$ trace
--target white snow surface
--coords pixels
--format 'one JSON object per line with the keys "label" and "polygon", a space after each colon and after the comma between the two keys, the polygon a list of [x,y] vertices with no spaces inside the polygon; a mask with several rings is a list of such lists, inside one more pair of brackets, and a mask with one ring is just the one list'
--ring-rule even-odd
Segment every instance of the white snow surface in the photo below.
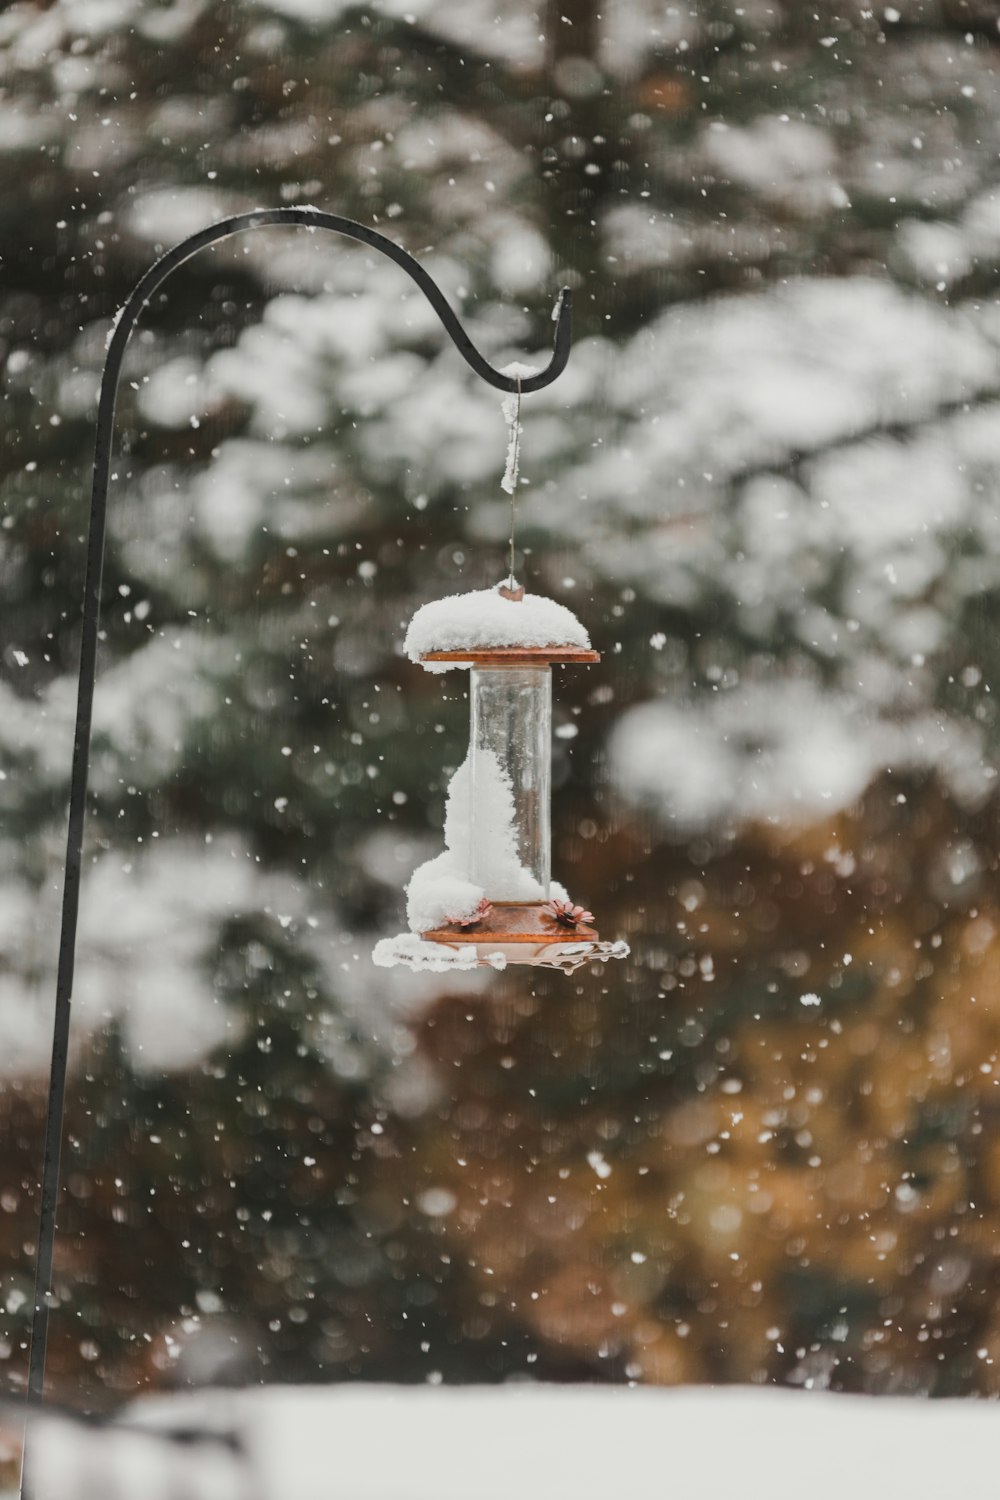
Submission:
{"label": "white snow surface", "polygon": [[417,933],[411,932],[379,940],[373,949],[372,958],[376,966],[389,968],[403,962],[416,970],[425,970],[438,973],[455,969],[459,970],[474,969],[478,964],[477,950],[473,944],[452,948],[440,943],[423,941]]}
{"label": "white snow surface", "polygon": [[497,971],[507,967],[507,956],[499,950],[482,953],[474,944],[465,944],[455,947],[435,942],[425,942],[415,933],[404,933],[380,940],[373,949],[372,958],[377,967],[390,968],[403,965],[416,972],[426,971],[437,974],[478,969],[481,957]]}
{"label": "white snow surface", "polygon": [[[854,1500],[937,1500],[944,1494],[986,1494],[995,1464],[995,1402],[857,1396],[749,1387],[663,1389],[523,1383],[494,1387],[409,1387],[358,1385],[287,1387],[158,1398],[135,1405],[129,1430],[101,1431],[46,1417],[28,1453],[35,1500],[81,1500],[99,1492],[108,1500],[176,1500],[234,1500],[251,1492],[261,1500],[327,1500],[334,1471],[337,1491],[356,1500],[603,1500],[624,1493],[632,1500],[725,1500],[736,1493],[746,1500]],[[208,1432],[238,1433],[243,1454],[212,1443],[168,1445],[155,1430],[180,1423]]]}
{"label": "white snow surface", "polygon": [[[493,588],[448,596],[423,605],[412,618],[404,640],[404,651],[415,663],[427,652],[508,646],[513,647],[571,646],[590,648],[589,636],[581,623],[567,607],[547,597],[526,592],[521,601],[510,601]],[[461,663],[423,663],[428,671],[445,671]]]}
{"label": "white snow surface", "polygon": [[447,848],[443,853],[424,863],[416,869],[407,886],[407,921],[412,933],[427,932],[471,916],[485,895],[485,888],[473,881]]}

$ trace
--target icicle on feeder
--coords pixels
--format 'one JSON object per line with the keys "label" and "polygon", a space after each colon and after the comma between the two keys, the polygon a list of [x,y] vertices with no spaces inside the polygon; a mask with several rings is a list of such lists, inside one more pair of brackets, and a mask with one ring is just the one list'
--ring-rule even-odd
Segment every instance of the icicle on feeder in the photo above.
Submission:
{"label": "icicle on feeder", "polygon": [[552,666],[593,664],[600,660],[578,619],[557,602],[505,585],[431,602],[416,613],[405,638],[408,656],[429,671],[470,670],[470,751],[449,786],[445,823],[445,852],[418,868],[407,887],[409,933],[378,943],[373,956],[378,964],[437,969],[528,963],[570,972],[586,962],[626,956],[627,945],[601,941],[591,913],[571,900],[564,888],[551,880],[550,819]]}

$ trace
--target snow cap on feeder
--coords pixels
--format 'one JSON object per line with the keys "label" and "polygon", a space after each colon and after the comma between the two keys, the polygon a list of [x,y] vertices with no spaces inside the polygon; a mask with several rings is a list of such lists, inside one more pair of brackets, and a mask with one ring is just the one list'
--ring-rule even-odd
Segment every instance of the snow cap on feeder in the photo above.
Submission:
{"label": "snow cap on feeder", "polygon": [[404,643],[407,655],[430,672],[470,669],[471,728],[469,754],[450,782],[446,808],[444,852],[418,868],[407,887],[409,933],[376,945],[375,962],[437,968],[534,963],[570,971],[589,960],[625,956],[626,945],[600,942],[591,914],[550,877],[551,665],[598,663],[585,629],[568,608],[550,599],[526,593],[511,581],[496,588],[447,597],[423,606],[412,619]]}
{"label": "snow cap on feeder", "polygon": [[448,596],[422,606],[412,618],[403,645],[410,660],[435,673],[470,665],[480,656],[519,653],[542,666],[566,660],[594,663],[601,659],[591,648],[585,627],[567,607],[546,597],[520,591],[521,598],[508,597],[519,590],[508,582],[493,588]]}

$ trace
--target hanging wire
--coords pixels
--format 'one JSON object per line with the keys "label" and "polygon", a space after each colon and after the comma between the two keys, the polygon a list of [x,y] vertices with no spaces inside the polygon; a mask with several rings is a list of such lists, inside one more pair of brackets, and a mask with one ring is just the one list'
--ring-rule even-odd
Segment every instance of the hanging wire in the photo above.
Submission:
{"label": "hanging wire", "polygon": [[511,504],[509,586],[513,591],[517,586],[515,571],[516,496],[519,473],[521,422],[521,379],[518,375],[514,411],[510,473],[511,481],[510,490]]}

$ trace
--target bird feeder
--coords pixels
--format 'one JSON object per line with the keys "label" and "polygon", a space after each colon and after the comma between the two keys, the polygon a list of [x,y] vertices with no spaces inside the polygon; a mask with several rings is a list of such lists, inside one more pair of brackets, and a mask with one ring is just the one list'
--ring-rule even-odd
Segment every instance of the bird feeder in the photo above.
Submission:
{"label": "bird feeder", "polygon": [[410,932],[376,945],[375,962],[434,969],[527,963],[571,971],[586,962],[625,955],[626,945],[601,941],[592,916],[551,879],[551,756],[552,666],[596,664],[600,659],[573,613],[555,602],[506,585],[437,601],[419,610],[405,639],[408,654],[428,671],[470,670],[470,739],[468,755],[450,783],[445,820],[445,852],[418,868],[407,887]]}

